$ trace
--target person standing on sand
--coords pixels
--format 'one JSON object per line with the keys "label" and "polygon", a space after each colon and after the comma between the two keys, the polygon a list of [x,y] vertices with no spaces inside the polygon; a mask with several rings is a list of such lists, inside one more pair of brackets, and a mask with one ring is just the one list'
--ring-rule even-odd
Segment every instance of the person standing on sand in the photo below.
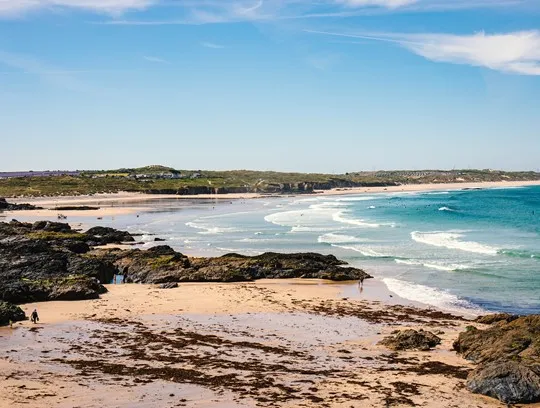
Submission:
{"label": "person standing on sand", "polygon": [[34,322],[34,324],[38,322],[39,321],[39,317],[37,311],[37,309],[34,309],[31,315],[31,320],[33,324]]}
{"label": "person standing on sand", "polygon": [[114,273],[113,278],[112,284],[116,284],[117,275],[115,274]]}

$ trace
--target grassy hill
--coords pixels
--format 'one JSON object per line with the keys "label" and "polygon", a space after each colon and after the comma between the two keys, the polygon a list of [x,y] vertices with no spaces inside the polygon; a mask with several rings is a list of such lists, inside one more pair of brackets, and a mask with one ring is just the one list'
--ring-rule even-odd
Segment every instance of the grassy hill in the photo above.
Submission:
{"label": "grassy hill", "polygon": [[540,180],[540,173],[532,172],[508,172],[488,170],[455,170],[449,171],[433,170],[360,172],[341,174],[290,173],[242,170],[224,171],[178,170],[168,167],[155,165],[139,168],[110,170],[84,171],[77,176],[31,176],[0,179],[0,196],[10,197],[21,196],[45,196],[82,195],[100,193],[113,193],[121,191],[174,194],[193,194],[212,193],[220,194],[232,192],[287,193],[308,192],[319,189],[370,186],[385,186],[405,184],[468,182]]}

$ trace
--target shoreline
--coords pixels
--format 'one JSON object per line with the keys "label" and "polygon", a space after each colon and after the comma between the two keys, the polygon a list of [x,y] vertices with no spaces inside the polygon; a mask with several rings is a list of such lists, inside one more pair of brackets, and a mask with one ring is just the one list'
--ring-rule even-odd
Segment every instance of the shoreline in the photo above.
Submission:
{"label": "shoreline", "polygon": [[530,180],[528,181],[512,181],[478,182],[439,183],[419,184],[405,184],[397,186],[334,188],[327,190],[316,190],[310,193],[277,193],[273,194],[257,193],[236,193],[214,194],[185,195],[165,194],[151,194],[135,192],[102,193],[90,195],[65,196],[7,197],[13,203],[29,203],[35,205],[52,207],[56,205],[73,204],[84,204],[100,202],[108,203],[142,201],[158,199],[198,200],[247,199],[285,197],[354,194],[370,193],[405,192],[471,189],[540,186],[540,180]]}
{"label": "shoreline", "polygon": [[[493,188],[510,188],[534,186],[540,186],[540,180],[535,181],[527,181],[463,183],[413,184],[383,187],[373,187],[343,188],[327,190],[319,190],[312,193],[298,194],[263,194],[253,193],[239,194],[235,193],[215,195],[180,195],[129,193],[125,192],[89,195],[48,197],[14,198],[9,200],[16,204],[27,203],[45,208],[40,210],[31,210],[9,211],[0,212],[0,218],[13,218],[17,216],[37,218],[50,217],[56,217],[61,211],[64,215],[79,217],[110,217],[134,214],[147,211],[152,209],[149,202],[157,200],[185,200],[187,205],[189,200],[198,203],[202,200],[215,200],[219,202],[226,200],[249,200],[265,198],[308,197],[316,197],[363,194],[396,193],[408,193],[428,191],[438,191]],[[92,205],[99,206],[99,210],[84,210],[56,211],[54,207],[68,205],[74,206],[83,205]]]}
{"label": "shoreline", "polygon": [[[318,407],[323,401],[327,407],[396,405],[439,407],[452,400],[459,406],[502,407],[498,401],[462,391],[465,376],[473,366],[452,351],[452,342],[470,322],[446,315],[369,300],[343,297],[343,284],[328,284],[322,281],[299,282],[295,280],[277,281],[261,281],[245,283],[185,283],[174,289],[159,289],[154,285],[107,285],[109,292],[99,299],[73,302],[50,302],[22,305],[26,312],[38,308],[41,321],[35,325],[27,321],[15,324],[13,329],[0,327],[0,350],[7,358],[0,361],[0,383],[6,391],[0,395],[0,406],[22,407],[30,400],[33,407],[72,406],[99,407],[103,399],[121,406],[172,406],[179,401],[191,407],[297,406]],[[438,333],[443,343],[429,352],[409,351],[394,353],[377,343],[394,330],[403,328],[424,329]],[[372,288],[366,284],[363,292],[371,292]],[[186,368],[191,373],[186,378],[182,374]],[[226,373],[233,377],[220,377]]]}

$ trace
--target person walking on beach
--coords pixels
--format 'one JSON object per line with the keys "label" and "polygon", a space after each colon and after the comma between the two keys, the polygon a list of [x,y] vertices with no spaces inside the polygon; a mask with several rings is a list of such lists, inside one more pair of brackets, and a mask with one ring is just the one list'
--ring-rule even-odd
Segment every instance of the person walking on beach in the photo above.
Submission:
{"label": "person walking on beach", "polygon": [[34,309],[31,315],[31,320],[33,324],[34,322],[34,324],[38,322],[39,321],[39,317],[36,309]]}

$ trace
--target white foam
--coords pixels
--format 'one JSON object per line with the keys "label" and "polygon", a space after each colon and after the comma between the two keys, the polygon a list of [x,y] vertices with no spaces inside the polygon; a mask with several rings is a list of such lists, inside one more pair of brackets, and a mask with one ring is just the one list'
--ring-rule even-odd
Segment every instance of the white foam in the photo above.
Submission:
{"label": "white foam", "polygon": [[372,205],[367,208],[369,209],[374,209],[377,207]]}
{"label": "white foam", "polygon": [[382,279],[388,289],[403,298],[433,306],[441,309],[468,316],[473,315],[478,315],[484,313],[482,309],[459,297],[448,292],[422,285],[391,278]]}
{"label": "white foam", "polygon": [[335,228],[330,227],[332,226],[326,227],[312,227],[304,226],[296,225],[298,226],[293,226],[289,232],[289,233],[306,232],[325,232],[331,230],[335,230]]}
{"label": "white foam", "polygon": [[329,234],[325,234],[318,237],[318,242],[321,243],[326,243],[330,244],[335,243],[346,243],[357,242],[361,241],[361,240],[353,236],[337,234],[333,233],[327,233]]}
{"label": "white foam", "polygon": [[344,245],[330,244],[334,247],[350,250],[360,253],[364,256],[366,257],[381,258],[385,258],[389,257],[389,256],[376,251],[370,248],[362,246],[350,246]]}
{"label": "white foam", "polygon": [[441,247],[488,255],[496,255],[499,249],[494,247],[471,241],[461,241],[463,234],[452,232],[442,232],[438,231],[430,232],[425,232],[413,231],[411,233],[411,237],[414,241],[425,244],[434,246]]}
{"label": "white foam", "polygon": [[401,264],[417,266],[422,266],[424,267],[441,271],[446,271],[450,272],[459,270],[470,269],[471,267],[470,265],[452,264],[444,264],[429,262],[425,262],[421,260],[413,260],[399,259],[395,259],[395,263]]}
{"label": "white foam", "polygon": [[217,250],[229,253],[237,253],[253,255],[261,255],[263,252],[247,249],[238,249],[223,247],[216,247]]}
{"label": "white foam", "polygon": [[455,212],[455,210],[445,206],[441,207],[437,210],[441,211],[444,211]]}
{"label": "white foam", "polygon": [[232,227],[224,227],[210,226],[203,224],[199,224],[195,222],[186,222],[185,225],[202,231],[199,232],[199,234],[218,234],[234,232],[238,232],[241,231],[237,229]]}
{"label": "white foam", "polygon": [[366,222],[363,220],[352,219],[344,217],[345,211],[340,211],[336,212],[332,215],[332,219],[337,222],[368,228],[376,228],[380,227],[380,224],[374,223],[370,223]]}

